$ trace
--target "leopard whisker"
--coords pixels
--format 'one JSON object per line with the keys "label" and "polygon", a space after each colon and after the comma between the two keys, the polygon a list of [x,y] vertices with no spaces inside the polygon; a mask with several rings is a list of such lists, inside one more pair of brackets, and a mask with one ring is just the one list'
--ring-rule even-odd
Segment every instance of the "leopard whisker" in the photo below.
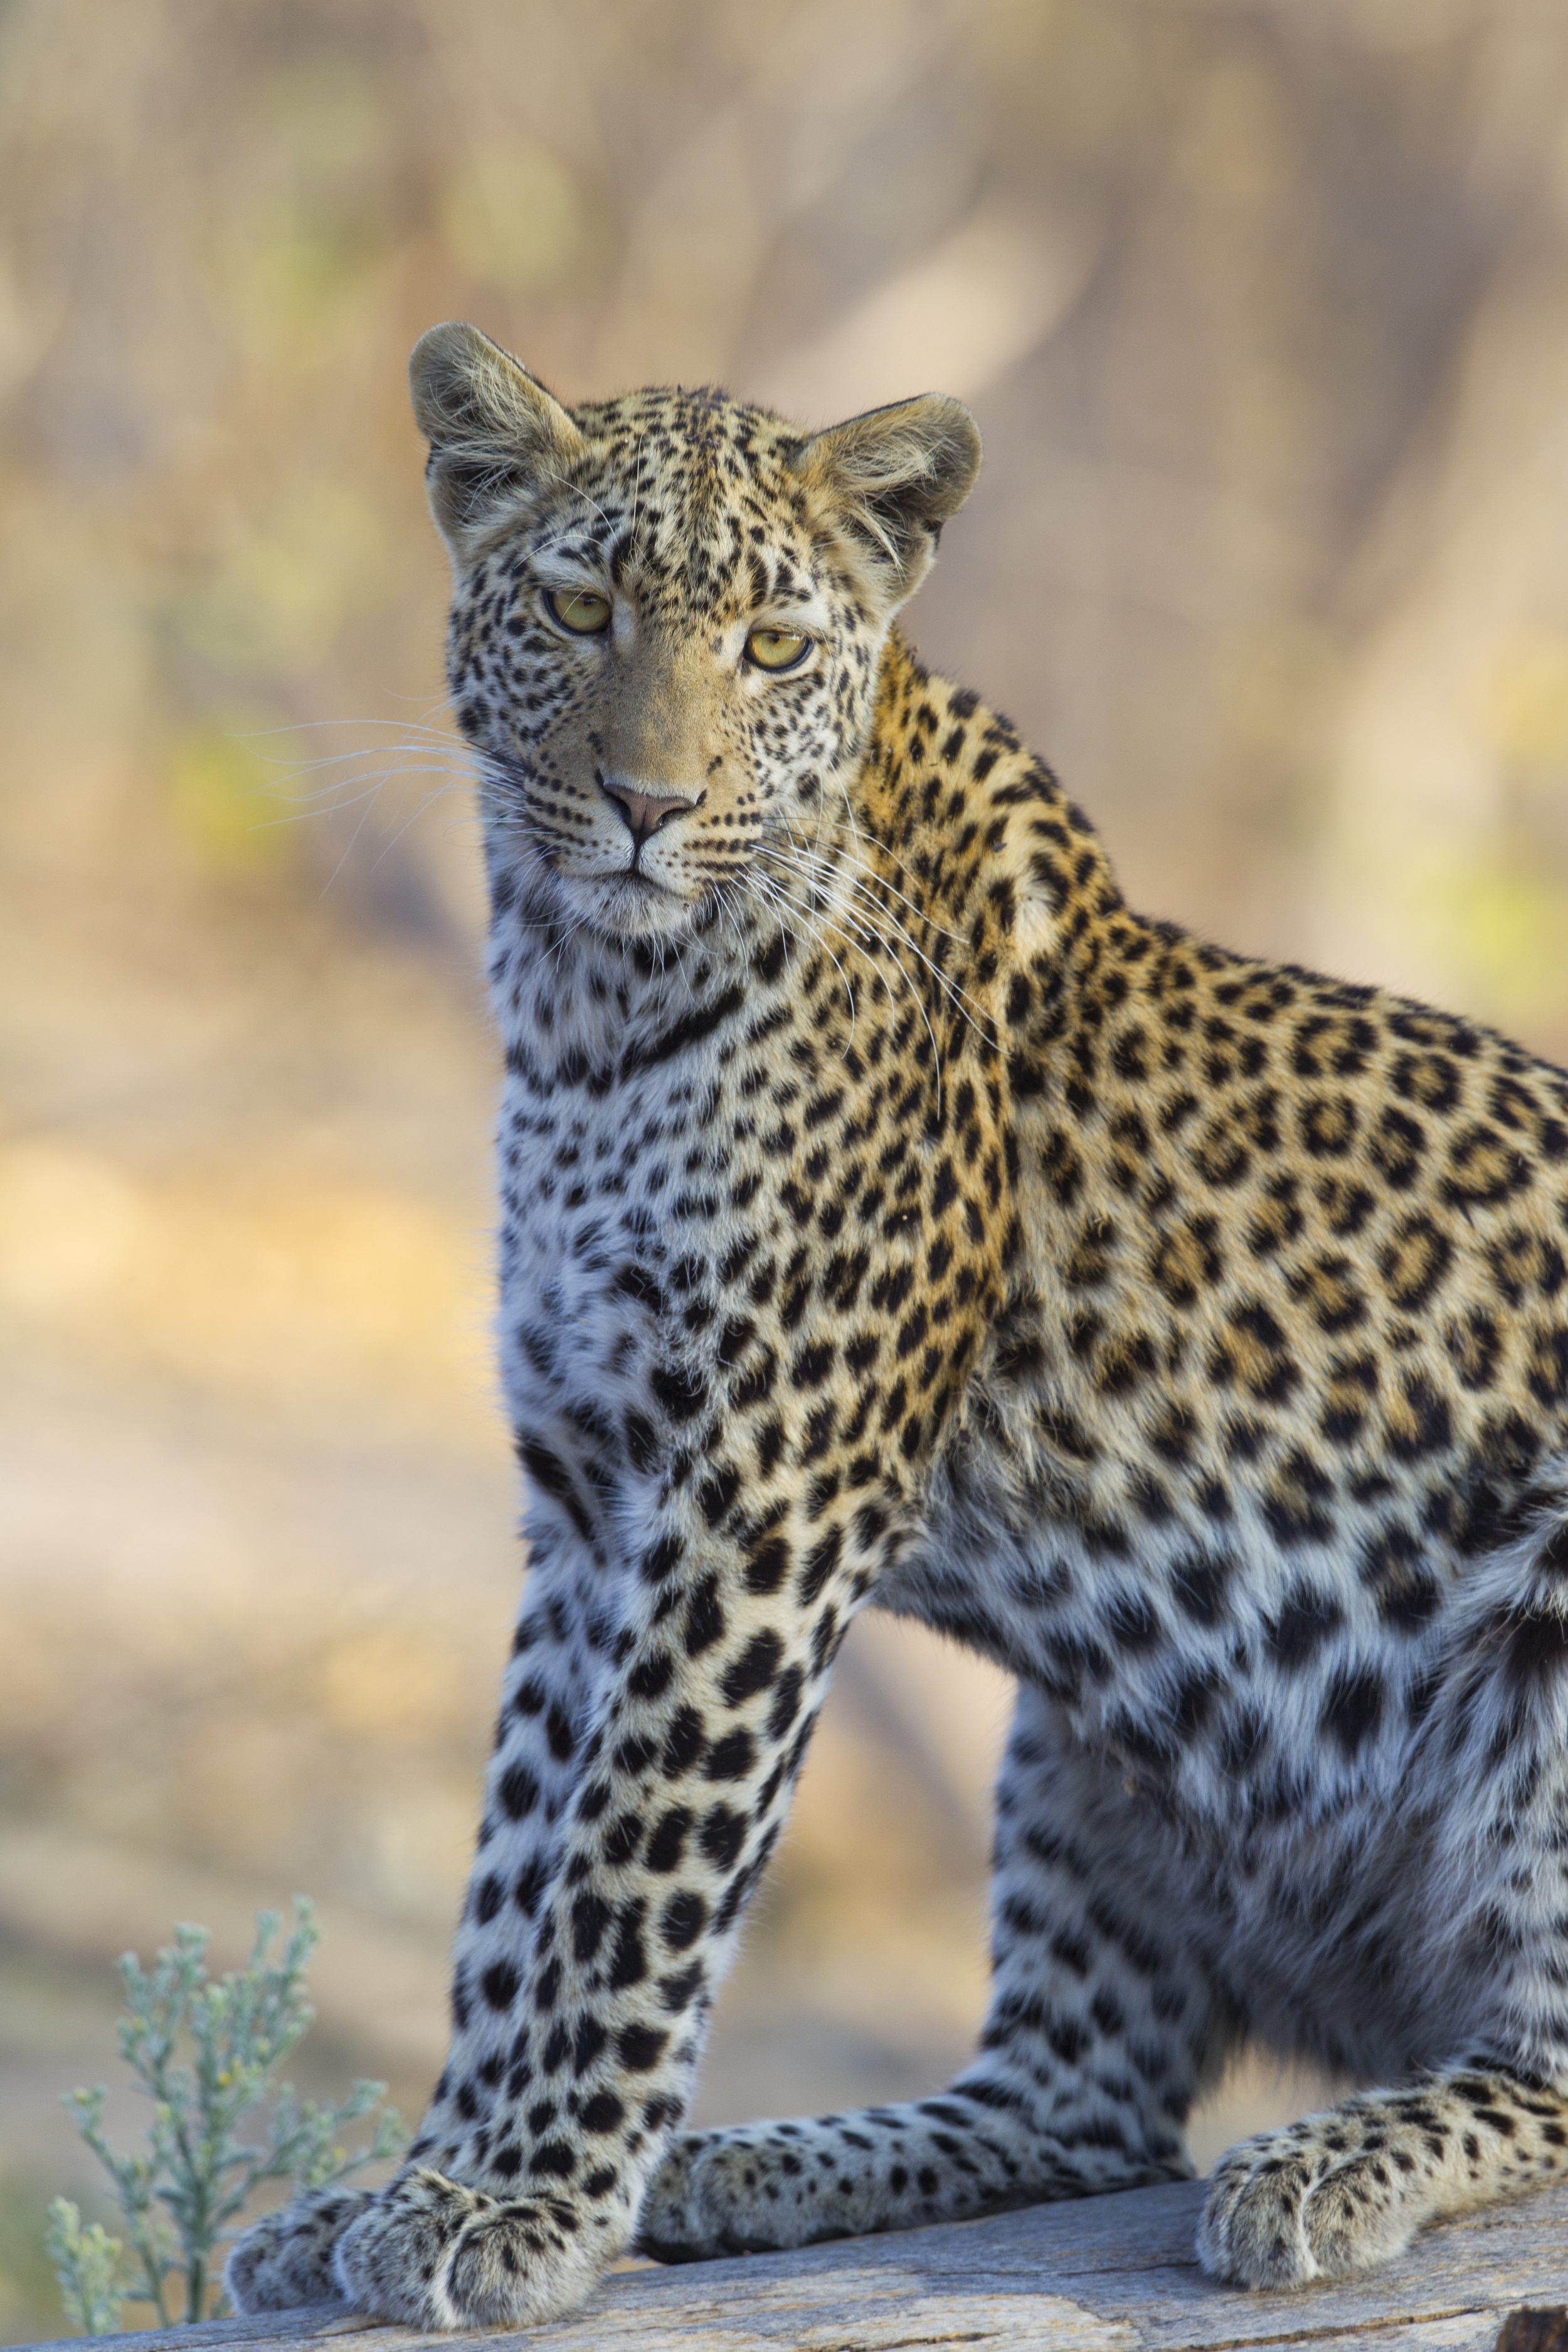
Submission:
{"label": "leopard whisker", "polygon": [[[858,1002],[852,980],[832,950],[820,929],[797,908],[790,906],[789,910],[798,921],[802,922],[837,972],[844,987],[849,1015],[849,1035],[845,1050],[852,1044],[858,1019]],[[753,870],[749,878],[758,888],[759,897],[765,895],[781,912],[781,928],[783,923],[783,909],[789,904],[786,896],[773,878]]]}
{"label": "leopard whisker", "polygon": [[[864,947],[866,937],[871,938],[883,947],[908,990],[925,1024],[931,1047],[937,1087],[937,1116],[941,1118],[943,1097],[943,1077],[940,1045],[923,996],[906,969],[890,941],[882,939],[865,919],[843,908],[837,908],[834,914],[838,927],[851,941],[855,941],[858,924],[862,934],[859,943]],[[773,845],[766,845],[763,854],[776,856],[781,854]],[[799,878],[805,878],[797,865],[795,871]],[[829,868],[836,874],[838,869]]]}
{"label": "leopard whisker", "polygon": [[[985,1018],[984,1008],[974,1002],[940,968],[891,912],[879,903],[861,877],[852,874],[846,877],[852,893],[862,902],[857,918],[872,936],[883,937],[877,928],[879,920],[886,925],[929,971],[951,1004],[982,1037],[985,1034],[973,1018],[974,1013]],[[797,855],[809,858],[814,854],[803,845],[796,843]],[[882,940],[892,953],[890,940]],[[864,911],[868,906],[875,912]]]}

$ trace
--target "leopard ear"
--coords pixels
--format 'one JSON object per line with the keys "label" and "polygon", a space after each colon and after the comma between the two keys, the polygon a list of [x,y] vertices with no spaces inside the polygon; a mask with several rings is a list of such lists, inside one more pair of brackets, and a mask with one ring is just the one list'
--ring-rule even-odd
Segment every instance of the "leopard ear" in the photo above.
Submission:
{"label": "leopard ear", "polygon": [[510,354],[467,322],[447,322],[429,330],[416,345],[410,360],[410,387],[416,422],[431,446],[426,478],[432,512],[456,562],[462,562],[497,520],[522,502],[540,478],[558,478],[585,445],[569,412]]}
{"label": "leopard ear", "polygon": [[955,398],[930,394],[859,415],[816,435],[796,452],[792,462],[801,476],[833,504],[857,541],[863,542],[891,607],[911,595],[930,567],[943,524],[965,500],[978,473],[982,453],[979,431],[970,412]]}

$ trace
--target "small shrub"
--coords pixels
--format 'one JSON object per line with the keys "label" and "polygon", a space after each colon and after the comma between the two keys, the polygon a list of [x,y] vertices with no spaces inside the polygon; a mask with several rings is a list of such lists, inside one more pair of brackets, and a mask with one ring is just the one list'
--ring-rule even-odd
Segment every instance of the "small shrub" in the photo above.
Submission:
{"label": "small shrub", "polygon": [[[320,1935],[311,1904],[297,1897],[295,1921],[275,1961],[268,1954],[282,1924],[277,1913],[260,1913],[248,1963],[214,1984],[206,1978],[207,1929],[183,1924],[149,1972],[132,1953],[119,1961],[127,2003],[118,2029],[120,2052],[154,2105],[144,2154],[121,2156],[108,2144],[102,2126],[108,2093],[102,2086],[64,2094],[85,2142],[108,2170],[123,2223],[123,2239],[82,2222],[78,2208],[63,2197],[53,2200],[47,2241],[68,2318],[89,2336],[115,2331],[126,2298],[151,2301],[163,2325],[217,2315],[221,2304],[219,2250],[258,2186],[282,2180],[296,2193],[321,2187],[400,2151],[407,2137],[395,2109],[382,2105],[385,2084],[360,2080],[337,2105],[305,2101],[277,2075],[314,2018],[304,1991],[306,1969]],[[237,2135],[241,2119],[265,2103],[271,2107],[264,2139],[243,2142]],[[353,2152],[339,2143],[342,2128],[373,2116],[370,2142]]]}
{"label": "small shrub", "polygon": [[119,2324],[125,2292],[121,2284],[123,2241],[109,2235],[98,2222],[84,2227],[79,2209],[68,2199],[58,2197],[51,2200],[44,2246],[57,2276],[67,2320],[86,2335],[113,2333]]}

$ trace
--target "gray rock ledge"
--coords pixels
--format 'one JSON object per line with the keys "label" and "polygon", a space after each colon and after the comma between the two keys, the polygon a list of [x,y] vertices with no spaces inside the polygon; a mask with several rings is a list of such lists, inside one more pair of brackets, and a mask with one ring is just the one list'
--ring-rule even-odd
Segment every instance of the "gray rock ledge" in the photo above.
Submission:
{"label": "gray rock ledge", "polygon": [[526,2347],[528,2352],[1252,2352],[1252,2347],[1299,2347],[1309,2352],[1493,2352],[1503,2320],[1522,2306],[1568,2305],[1568,2186],[1426,2231],[1398,2263],[1365,2278],[1256,2295],[1215,2285],[1200,2273],[1192,2250],[1203,2185],[1183,2183],[868,2239],[684,2266],[627,2270],[606,2278],[577,2314],[532,2329],[448,2337],[369,2322],[338,2305],[98,2339],[110,2352],[283,2352],[295,2346],[327,2352],[409,2352],[421,2346]]}

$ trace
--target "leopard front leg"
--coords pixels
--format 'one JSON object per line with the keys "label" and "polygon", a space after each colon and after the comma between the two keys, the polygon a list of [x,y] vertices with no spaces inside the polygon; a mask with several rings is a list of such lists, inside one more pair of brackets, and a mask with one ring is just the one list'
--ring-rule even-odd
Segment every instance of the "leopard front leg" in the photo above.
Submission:
{"label": "leopard front leg", "polygon": [[[334,2251],[334,2276],[355,2306],[414,2326],[443,2328],[532,2323],[571,2307],[628,2241],[647,2186],[687,2105],[715,1984],[729,1961],[740,1917],[780,1828],[863,1557],[846,1522],[796,1536],[784,1512],[730,1545],[663,1524],[608,1603],[601,1567],[592,1678],[581,1720],[539,1706],[527,1665],[506,1709],[458,1965],[454,2042],[442,2090],[404,2174],[350,2224]],[[542,1859],[525,1839],[543,1796],[521,1810],[508,1784],[536,1768],[540,1724],[571,1784]]]}
{"label": "leopard front leg", "polygon": [[1035,2201],[1075,2197],[1190,2175],[1184,2126],[1194,2095],[1217,2074],[1229,2042],[1207,1984],[1179,1937],[1154,1923],[1180,1917],[1167,1835],[1111,1773],[1064,1742],[1050,1702],[1024,1686],[998,1789],[993,1908],[993,1992],[979,2057],[948,2092],[918,2103],[684,2137],[650,2187],[637,2233],[641,2249],[666,2260],[689,2259],[947,2221]]}
{"label": "leopard front leg", "polygon": [[1540,2187],[1568,2175],[1568,2098],[1491,2068],[1433,2073],[1404,2089],[1363,2093],[1321,2114],[1238,2145],[1215,2167],[1197,2238],[1200,2260],[1211,2275],[1251,2288],[1292,2286],[1372,2267],[1394,2256],[1430,2221]]}

